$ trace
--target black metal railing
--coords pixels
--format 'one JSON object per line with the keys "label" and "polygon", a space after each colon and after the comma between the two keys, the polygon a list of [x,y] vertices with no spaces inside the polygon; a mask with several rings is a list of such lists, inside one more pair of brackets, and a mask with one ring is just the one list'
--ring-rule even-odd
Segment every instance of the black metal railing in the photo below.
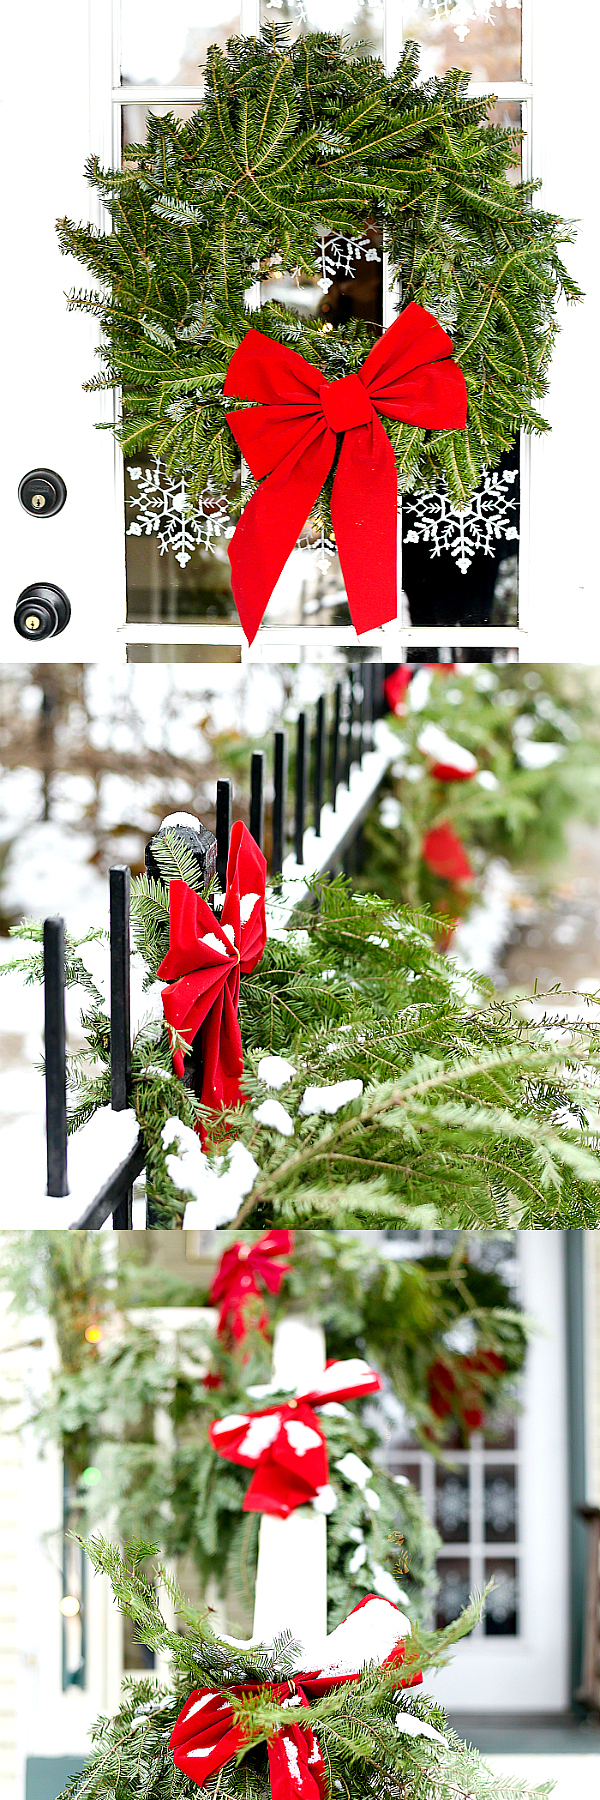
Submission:
{"label": "black metal railing", "polygon": [[[341,787],[349,791],[353,766],[361,768],[373,745],[373,724],[384,713],[384,666],[368,663],[354,666],[335,686],[329,704],[325,695],[318,697],[312,717],[307,710],[300,711],[295,726],[293,798],[294,808],[289,834],[297,867],[303,867],[303,849],[308,813],[317,839],[321,836],[323,808],[328,801],[334,822]],[[45,1054],[46,1075],[47,1193],[51,1198],[68,1195],[65,1000],[65,940],[63,919],[49,918],[44,921]],[[124,865],[109,870],[110,910],[110,1103],[113,1114],[129,1107],[131,1092],[130,961],[130,869]],[[140,1133],[132,1150],[103,1183],[72,1228],[98,1230],[112,1214],[113,1229],[132,1229],[133,1182],[145,1164],[143,1140]],[[288,782],[288,736],[280,729],[274,733],[270,874],[280,878],[286,861]],[[382,766],[370,791],[359,796],[337,837],[334,829],[330,852],[320,864],[321,871],[333,873],[346,864],[384,770]],[[215,818],[218,882],[224,890],[233,814],[233,785],[229,777],[217,780]],[[253,751],[250,766],[249,830],[264,851],[266,756],[263,751]]]}

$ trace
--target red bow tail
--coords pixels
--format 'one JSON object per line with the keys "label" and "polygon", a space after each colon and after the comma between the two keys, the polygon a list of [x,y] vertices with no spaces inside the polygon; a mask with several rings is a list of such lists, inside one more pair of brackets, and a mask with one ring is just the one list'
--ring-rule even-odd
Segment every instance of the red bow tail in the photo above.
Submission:
{"label": "red bow tail", "polygon": [[318,1741],[310,1728],[303,1729],[298,1726],[289,1726],[282,1731],[268,1743],[268,1757],[272,1800],[323,1800],[326,1793],[325,1766]]}
{"label": "red bow tail", "polygon": [[340,433],[342,442],[332,490],[331,515],[353,623],[359,635],[394,618],[397,610],[397,474],[393,448],[377,414],[425,428],[464,428],[468,401],[463,373],[451,357],[452,341],[426,310],[412,302],[370,351],[361,370],[331,382],[296,352],[250,328],[231,359],[223,394],[261,403],[258,407],[226,414],[230,428],[255,478],[262,483],[244,510],[229,547],[234,598],[248,641],[254,638],[275,585],[334,463]]}

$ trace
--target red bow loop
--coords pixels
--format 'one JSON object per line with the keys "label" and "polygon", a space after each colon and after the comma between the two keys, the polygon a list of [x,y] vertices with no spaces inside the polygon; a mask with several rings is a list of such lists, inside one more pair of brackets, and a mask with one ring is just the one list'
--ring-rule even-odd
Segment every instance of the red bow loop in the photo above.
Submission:
{"label": "red bow loop", "polygon": [[393,448],[377,414],[428,429],[463,429],[467,421],[467,396],[464,375],[452,358],[452,340],[426,310],[412,301],[370,351],[361,370],[331,382],[296,352],[250,328],[230,361],[223,394],[261,403],[248,410],[227,413],[228,424],[255,478],[263,483],[244,510],[229,547],[234,598],[247,638],[253,640],[274,587],[333,466],[339,433],[344,436],[332,489],[331,514],[353,623],[359,634],[393,619],[397,610],[397,473]]}
{"label": "red bow loop", "polygon": [[[235,1104],[240,1098],[240,1080],[244,1070],[238,1014],[240,973],[252,971],[262,956],[266,940],[265,898],[266,884],[266,861],[244,824],[239,821],[232,828],[227,869],[226,895],[219,921],[206,901],[181,881],[170,882],[170,947],[158,970],[158,976],[172,984],[162,991],[165,1020],[191,1045],[198,1031],[202,1031],[202,1103],[215,1109]],[[174,1072],[183,1079],[184,1055],[178,1048],[173,1055]]]}
{"label": "red bow loop", "polygon": [[243,1502],[243,1510],[263,1512],[286,1518],[298,1506],[309,1504],[328,1483],[329,1475],[326,1440],[314,1407],[330,1401],[349,1399],[380,1390],[382,1378],[360,1359],[329,1363],[317,1387],[261,1411],[227,1416],[211,1423],[209,1437],[215,1451],[226,1459],[253,1469],[254,1473]]}

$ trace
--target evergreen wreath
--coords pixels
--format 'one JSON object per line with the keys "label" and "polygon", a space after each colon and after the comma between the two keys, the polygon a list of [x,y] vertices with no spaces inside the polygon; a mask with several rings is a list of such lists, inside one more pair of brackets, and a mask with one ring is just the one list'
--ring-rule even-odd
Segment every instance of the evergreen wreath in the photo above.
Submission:
{"label": "evergreen wreath", "polygon": [[[522,133],[488,123],[493,99],[468,97],[469,76],[459,70],[420,82],[418,45],[407,43],[394,75],[386,76],[381,61],[351,53],[340,37],[318,32],[288,43],[285,28],[273,25],[256,38],[232,38],[225,54],[214,45],[208,52],[204,97],[190,121],[152,117],[144,143],[126,148],[122,171],[103,170],[94,155],[87,166],[88,178],[111,218],[110,232],[62,219],[58,227],[61,247],[89,269],[95,286],[69,294],[69,306],[95,315],[102,325],[101,372],[87,388],[122,388],[123,406],[119,435],[125,452],[149,451],[187,479],[191,504],[213,483],[222,489],[233,482],[238,466],[237,446],[226,420],[223,387],[229,363],[251,324],[268,337],[295,348],[330,381],[358,371],[373,341],[373,327],[358,319],[332,327],[271,302],[250,313],[246,296],[253,283],[283,271],[314,280],[319,232],[355,241],[377,228],[405,309],[414,300],[450,332],[468,390],[467,430],[430,430],[382,418],[395,455],[401,491],[445,478],[453,503],[463,506],[521,429],[538,432],[548,428],[539,410],[556,332],[555,305],[561,292],[570,301],[582,296],[559,256],[559,245],[573,241],[573,226],[532,204],[538,183],[509,181]],[[313,522],[329,531],[330,476],[314,511]]]}
{"label": "evergreen wreath", "polygon": [[[149,1677],[125,1680],[121,1706],[113,1719],[100,1718],[92,1729],[92,1752],[86,1767],[67,1786],[58,1800],[62,1800],[197,1800],[198,1785],[174,1764],[170,1740],[177,1718],[194,1690],[211,1688],[232,1707],[236,1724],[243,1723],[246,1741],[235,1756],[202,1784],[209,1795],[223,1794],[226,1800],[265,1800],[269,1793],[268,1744],[275,1735],[299,1721],[303,1732],[314,1733],[326,1764],[325,1792],[346,1794],[348,1800],[360,1800],[366,1790],[380,1800],[399,1794],[403,1800],[454,1800],[458,1792],[478,1800],[514,1800],[517,1789],[512,1778],[494,1777],[476,1751],[462,1743],[446,1724],[444,1711],[419,1688],[397,1687],[399,1671],[371,1666],[359,1679],[345,1682],[293,1714],[267,1690],[236,1696],[238,1683],[284,1683],[298,1666],[297,1647],[285,1633],[271,1647],[233,1645],[212,1632],[206,1613],[195,1612],[162,1566],[147,1568],[156,1546],[143,1542],[132,1543],[124,1555],[99,1537],[83,1543],[95,1571],[108,1574],[119,1609],[133,1620],[137,1640],[170,1660],[171,1670],[168,1686]],[[481,1602],[474,1602],[445,1632],[415,1632],[407,1639],[402,1671],[408,1681],[421,1672],[445,1665],[455,1643],[473,1628],[481,1612]],[[168,1630],[157,1599],[157,1585],[169,1594],[177,1613],[177,1630]],[[550,1783],[536,1789],[537,1800],[547,1800]],[[518,1793],[524,1797],[528,1790],[519,1782]]]}

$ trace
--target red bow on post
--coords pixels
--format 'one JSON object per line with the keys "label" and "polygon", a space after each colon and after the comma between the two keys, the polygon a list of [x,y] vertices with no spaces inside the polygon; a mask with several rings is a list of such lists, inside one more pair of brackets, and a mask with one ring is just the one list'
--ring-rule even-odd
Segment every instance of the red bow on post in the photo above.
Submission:
{"label": "red bow on post", "polygon": [[[392,1603],[370,1594],[363,1599],[326,1641],[321,1665],[278,1684],[248,1682],[229,1690],[237,1698],[260,1694],[283,1706],[307,1707],[311,1700],[344,1684],[358,1680],[369,1663],[384,1669],[402,1665],[405,1654],[405,1640],[411,1625]],[[200,1689],[191,1694],[178,1718],[169,1743],[175,1765],[200,1787],[253,1739],[252,1719],[237,1721],[226,1690]],[[324,1762],[319,1744],[311,1729],[292,1724],[280,1727],[267,1743],[272,1800],[323,1800],[327,1790]],[[398,1675],[397,1686],[408,1687],[423,1682],[420,1670],[406,1679]]]}
{"label": "red bow on post", "polygon": [[331,515],[353,623],[359,635],[397,617],[397,472],[393,447],[376,414],[434,430],[464,428],[467,414],[466,384],[460,367],[451,359],[452,341],[429,312],[412,302],[374,346],[360,371],[331,382],[296,352],[251,328],[233,355],[224,384],[224,394],[263,404],[225,415],[253,475],[263,482],[244,510],[229,547],[234,598],[247,639],[252,642],[277,581],[326,480],[336,456],[339,434],[343,434],[331,499]]}
{"label": "red bow on post", "polygon": [[[252,970],[261,959],[266,941],[265,899],[266,861],[244,824],[238,821],[233,825],[228,856],[226,894],[219,921],[206,901],[181,881],[170,881],[170,947],[158,970],[158,976],[173,983],[162,994],[165,1019],[191,1044],[198,1031],[202,1029],[202,1103],[213,1108],[233,1105],[240,1097],[240,1079],[244,1071],[238,1015],[240,975]],[[181,1079],[184,1072],[184,1056],[179,1048],[172,1054],[175,1071]]]}
{"label": "red bow on post", "polygon": [[424,835],[421,845],[421,857],[434,874],[454,884],[472,880],[474,873],[463,844],[449,823],[443,823],[437,827],[433,827]]}
{"label": "red bow on post", "polygon": [[361,1358],[328,1363],[318,1386],[277,1405],[255,1413],[231,1415],[210,1424],[209,1437],[215,1451],[224,1458],[254,1469],[254,1474],[244,1499],[243,1510],[274,1514],[285,1518],[297,1507],[309,1503],[328,1482],[328,1464],[326,1440],[313,1407],[327,1402],[344,1400],[379,1391],[382,1379]]}
{"label": "red bow on post", "polygon": [[[253,1245],[237,1242],[225,1252],[212,1285],[209,1296],[212,1303],[220,1306],[217,1334],[222,1340],[230,1334],[237,1343],[246,1335],[247,1327],[245,1309],[249,1300],[261,1298],[257,1281],[261,1281],[271,1294],[277,1295],[290,1265],[285,1261],[281,1262],[275,1259],[288,1256],[293,1249],[294,1237],[291,1231],[272,1231],[266,1233]],[[268,1323],[268,1315],[264,1311],[258,1321],[258,1330],[262,1332]]]}

